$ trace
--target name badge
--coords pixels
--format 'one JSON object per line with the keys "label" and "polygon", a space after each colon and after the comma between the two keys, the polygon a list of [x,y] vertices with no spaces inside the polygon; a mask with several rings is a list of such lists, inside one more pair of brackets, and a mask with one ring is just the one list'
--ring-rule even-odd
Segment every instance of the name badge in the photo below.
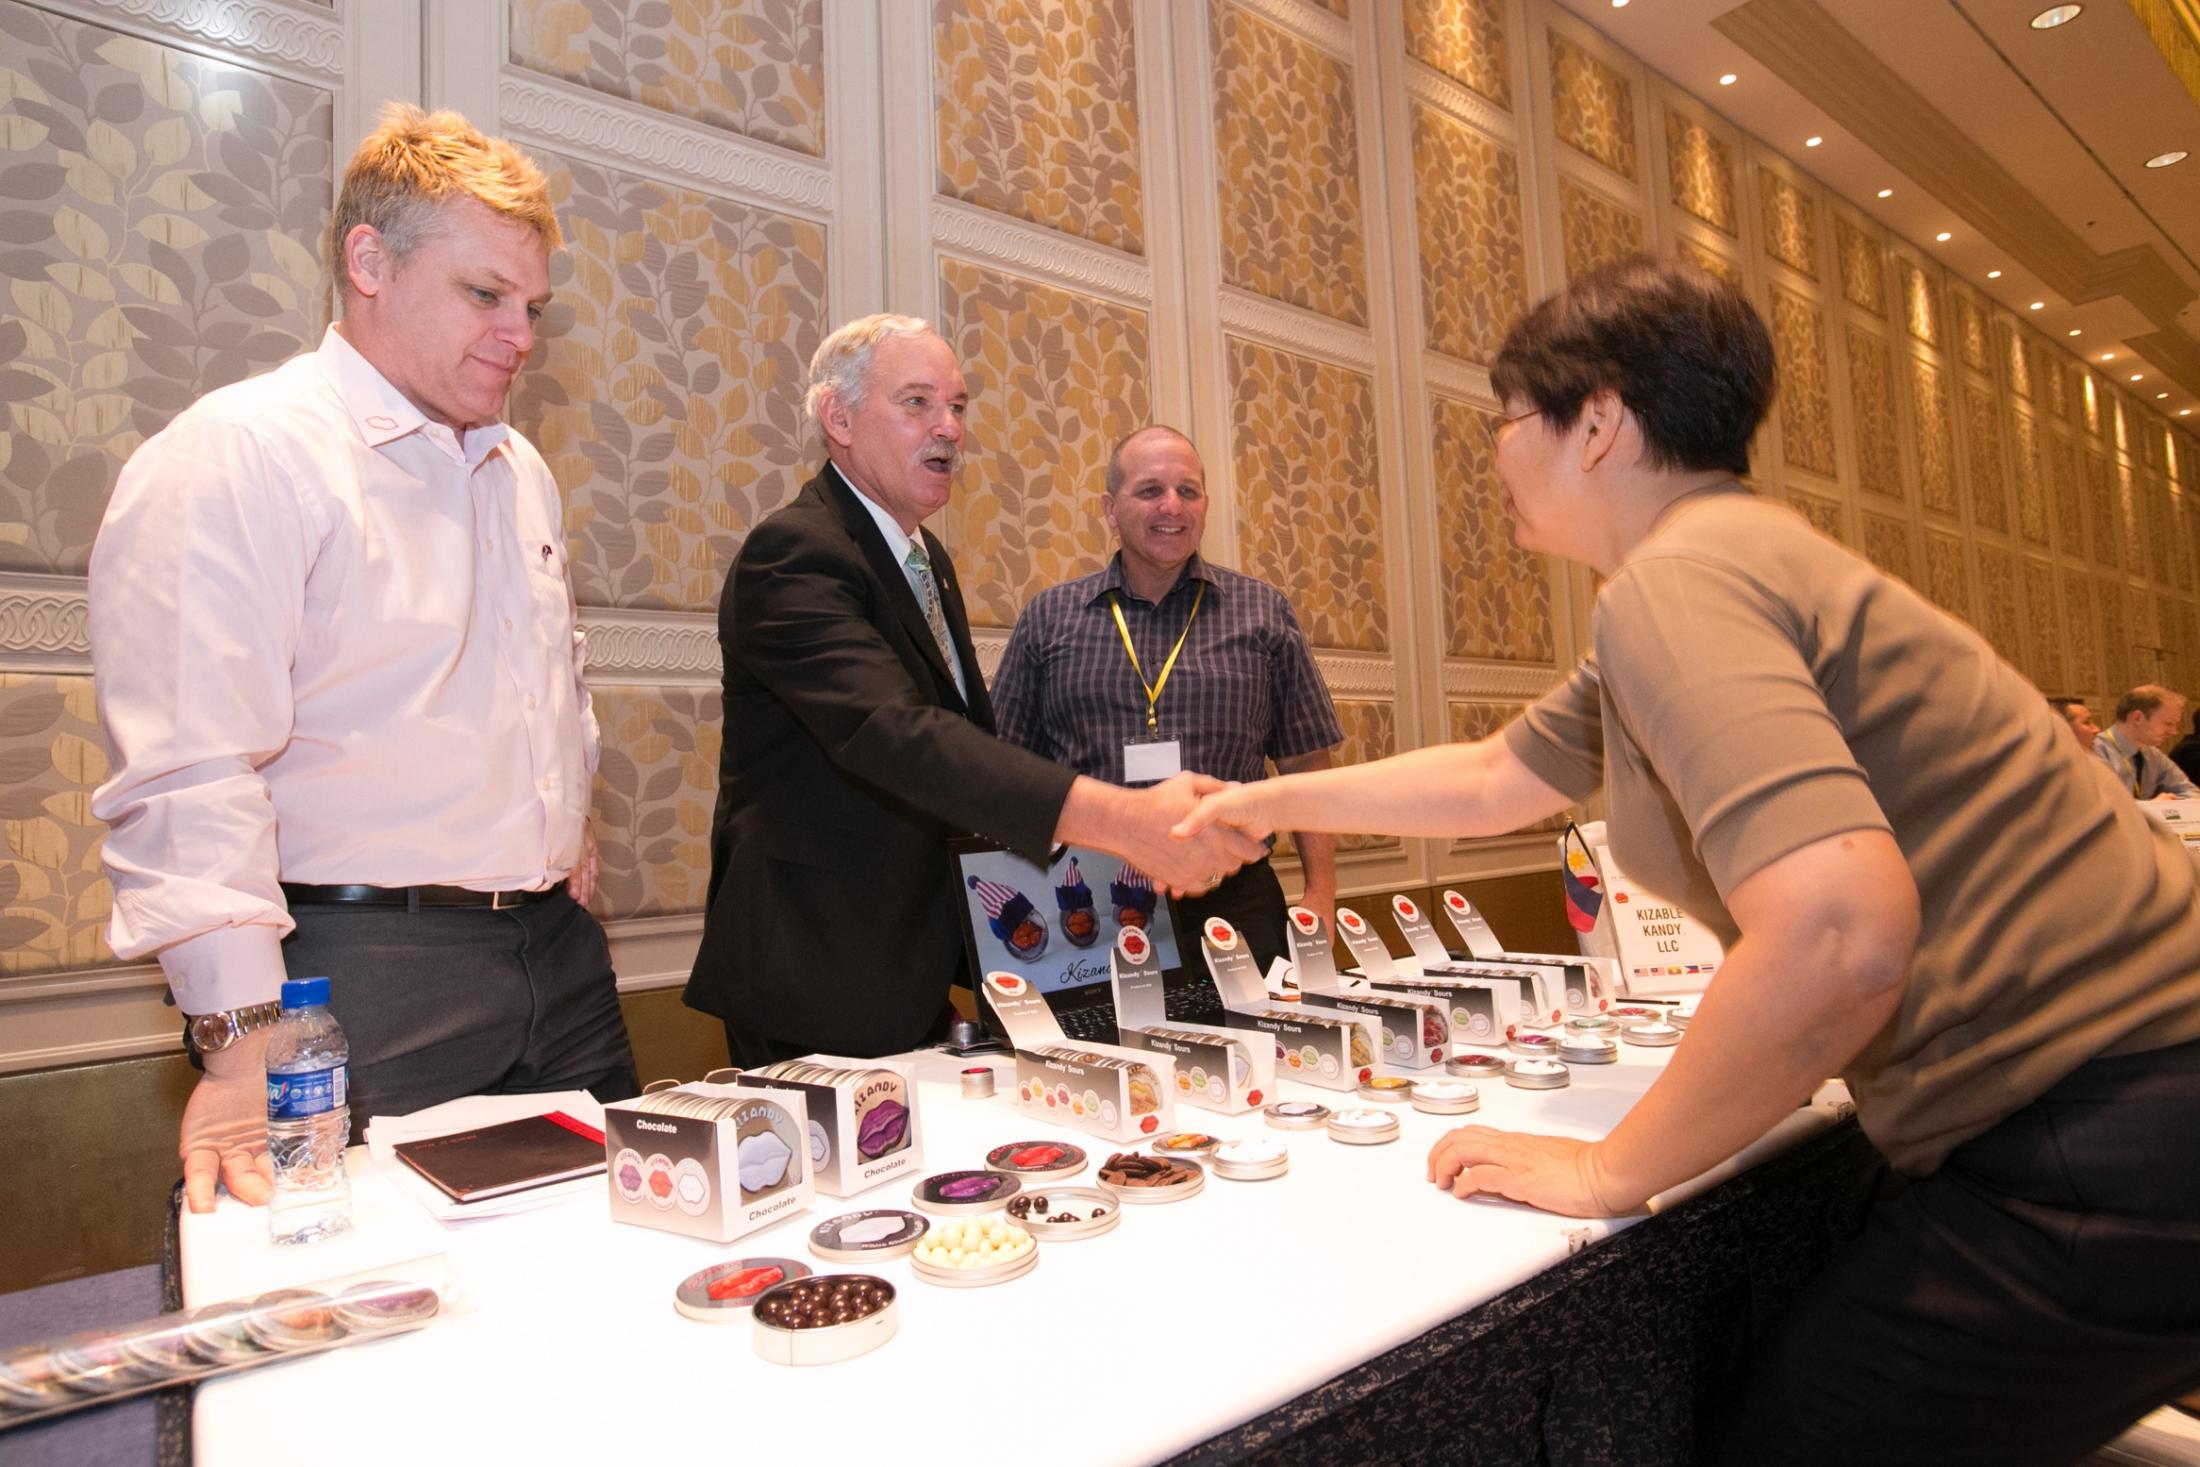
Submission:
{"label": "name badge", "polygon": [[1124,747],[1124,782],[1131,785],[1163,781],[1182,771],[1180,743],[1174,739],[1128,741]]}

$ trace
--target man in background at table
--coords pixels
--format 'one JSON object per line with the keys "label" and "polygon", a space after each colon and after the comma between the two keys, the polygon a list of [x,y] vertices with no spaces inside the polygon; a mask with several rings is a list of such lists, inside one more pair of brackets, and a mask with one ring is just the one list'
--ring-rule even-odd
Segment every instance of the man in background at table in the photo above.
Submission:
{"label": "man in background at table", "polygon": [[157,953],[203,1074],[185,1108],[180,1142],[190,1207],[210,1210],[217,1176],[243,1202],[266,1199],[265,1027],[285,976],[324,976],[349,1044],[353,1114],[403,1113],[471,1093],[589,1089],[609,1101],[638,1088],[604,932],[586,910],[597,866],[586,820],[597,748],[554,483],[541,456],[498,417],[534,342],[559,231],[540,171],[510,144],[485,138],[455,113],[392,106],[347,167],[328,245],[340,316],[314,353],[202,398],[135,453],[120,478],[90,562],[90,614],[99,704],[115,765],[93,808],[112,827],[102,855],[116,892],[109,940],[125,959]]}
{"label": "man in background at table", "polygon": [[[1284,773],[1327,768],[1342,734],[1332,702],[1291,607],[1282,593],[1261,581],[1208,564],[1198,553],[1208,507],[1202,462],[1192,442],[1173,428],[1153,425],[1126,436],[1111,451],[1100,510],[1119,541],[1117,553],[1102,571],[1043,591],[1023,610],[1004,653],[994,693],[1002,737],[1094,777],[1135,785],[1188,769],[1238,784],[1261,779],[1270,760]],[[1243,932],[1261,969],[1288,953],[1283,890],[1265,854],[1208,893],[1171,899],[1180,941],[1209,916],[1222,916]],[[1333,835],[1301,832],[1296,841],[1304,873],[1302,904],[1333,921],[1336,890]]]}
{"label": "man in background at table", "polygon": [[2075,698],[2050,697],[2046,700],[2058,716],[2065,721],[2081,750],[2091,752],[2101,731],[2084,700]]}
{"label": "man in background at table", "polygon": [[2162,752],[2162,746],[2180,722],[2185,701],[2181,695],[2159,685],[2139,685],[2118,700],[2114,722],[2096,741],[2093,752],[2109,767],[2121,786],[2139,800],[2200,798],[2200,787]]}
{"label": "man in background at table", "polygon": [[751,531],[731,568],[719,611],[724,664],[724,735],[705,930],[684,1001],[725,1021],[731,1062],[746,1068],[817,1050],[872,1057],[935,1042],[946,1034],[948,986],[965,969],[960,907],[947,840],[973,830],[1041,865],[1054,841],[1100,846],[1140,865],[1167,887],[1211,887],[1261,847],[1240,835],[1223,844],[1173,842],[1167,829],[1214,780],[1181,779],[1138,793],[1095,781],[998,740],[952,563],[922,522],[946,505],[964,453],[966,387],[952,349],[921,319],[878,314],[843,325],[820,346],[811,364],[807,406],[825,441],[827,463],[793,500]]}

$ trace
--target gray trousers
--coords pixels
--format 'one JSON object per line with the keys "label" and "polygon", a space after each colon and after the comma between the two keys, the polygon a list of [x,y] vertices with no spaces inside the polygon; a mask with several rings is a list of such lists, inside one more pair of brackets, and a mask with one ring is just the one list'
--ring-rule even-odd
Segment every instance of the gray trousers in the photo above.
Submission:
{"label": "gray trousers", "polygon": [[298,903],[291,910],[297,928],[282,945],[288,976],[330,978],[330,1010],[345,1030],[350,1049],[350,1091],[355,1140],[369,1116],[403,1114],[465,1095],[587,1089],[601,1102],[633,1097],[639,1088],[603,928],[562,890],[538,902],[510,909],[428,909],[412,914],[400,908]]}

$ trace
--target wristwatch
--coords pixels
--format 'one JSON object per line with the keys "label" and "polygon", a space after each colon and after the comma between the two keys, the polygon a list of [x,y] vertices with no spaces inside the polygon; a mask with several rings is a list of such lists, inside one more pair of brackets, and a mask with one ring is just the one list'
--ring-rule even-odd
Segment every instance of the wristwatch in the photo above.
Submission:
{"label": "wristwatch", "polygon": [[194,1067],[203,1068],[203,1055],[224,1051],[244,1034],[273,1023],[280,1014],[280,1002],[273,1001],[187,1017],[183,1034],[185,1049]]}

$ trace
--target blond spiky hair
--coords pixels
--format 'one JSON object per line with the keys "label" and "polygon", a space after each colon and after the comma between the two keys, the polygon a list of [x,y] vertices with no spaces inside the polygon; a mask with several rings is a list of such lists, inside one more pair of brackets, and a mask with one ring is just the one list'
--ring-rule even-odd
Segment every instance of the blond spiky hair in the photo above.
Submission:
{"label": "blond spiky hair", "polygon": [[343,246],[353,229],[362,224],[374,227],[400,263],[433,231],[437,208],[455,197],[471,197],[502,216],[527,225],[551,250],[563,243],[542,171],[523,153],[505,140],[487,138],[456,111],[429,112],[397,101],[386,106],[377,128],[363,140],[347,167],[325,252],[340,298],[350,291]]}

